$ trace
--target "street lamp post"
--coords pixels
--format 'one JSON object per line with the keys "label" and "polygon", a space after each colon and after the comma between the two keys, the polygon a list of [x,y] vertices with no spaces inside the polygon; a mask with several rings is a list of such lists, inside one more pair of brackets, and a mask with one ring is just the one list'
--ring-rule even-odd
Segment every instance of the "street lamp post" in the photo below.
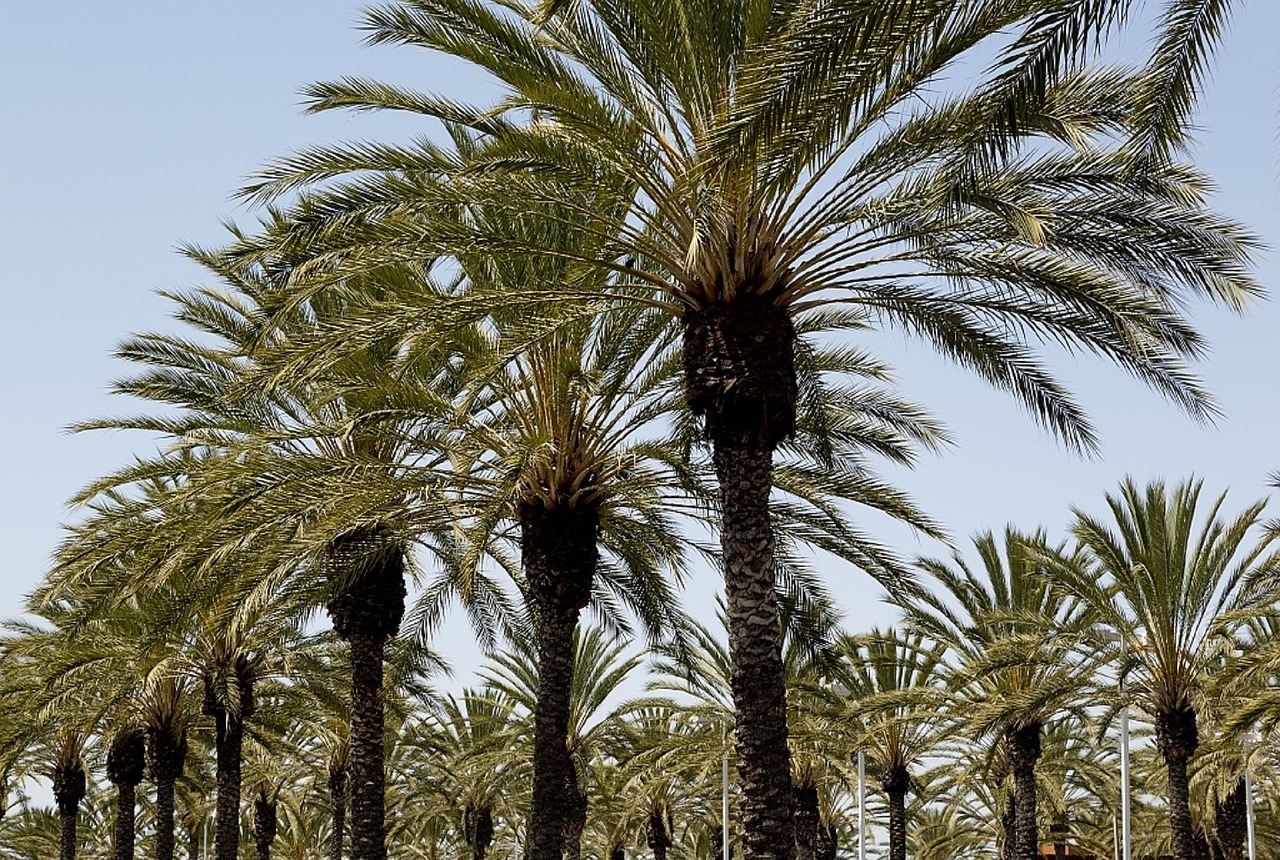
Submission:
{"label": "street lamp post", "polygon": [[866,830],[865,807],[866,796],[865,781],[865,752],[859,748],[857,756],[858,794],[858,860],[866,860]]}
{"label": "street lamp post", "polygon": [[[1121,860],[1132,860],[1131,851],[1131,800],[1129,710],[1122,666],[1119,678],[1119,690],[1121,698],[1120,722],[1121,744]],[[1102,630],[1098,631],[1107,641],[1119,643],[1122,662],[1127,656],[1129,643],[1124,631]],[[1134,635],[1141,647],[1142,633],[1138,630]]]}
{"label": "street lamp post", "polygon": [[[1256,860],[1255,843],[1254,805],[1251,776],[1249,764],[1249,757],[1246,753],[1244,773],[1244,779],[1246,814],[1247,852],[1248,860]],[[1242,737],[1242,744],[1247,751],[1252,750],[1260,741],[1260,736],[1255,732],[1250,731]]]}

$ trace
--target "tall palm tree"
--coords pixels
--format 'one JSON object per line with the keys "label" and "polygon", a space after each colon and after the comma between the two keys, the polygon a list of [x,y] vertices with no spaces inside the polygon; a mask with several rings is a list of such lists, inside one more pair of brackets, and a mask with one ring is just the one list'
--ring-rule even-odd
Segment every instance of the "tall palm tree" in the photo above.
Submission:
{"label": "tall palm tree", "polygon": [[1078,600],[1063,600],[1044,572],[1035,549],[1044,544],[1044,535],[1028,535],[1008,526],[1001,542],[989,531],[973,539],[981,567],[972,567],[958,556],[954,565],[938,560],[921,560],[920,567],[930,575],[937,587],[924,588],[906,604],[911,624],[947,649],[954,672],[947,686],[963,723],[977,736],[995,733],[1002,738],[1014,784],[1015,834],[1013,860],[1034,860],[1040,851],[1035,773],[1045,724],[1066,711],[1083,711],[1084,691],[1089,688],[1095,667],[1078,656],[1079,632],[1088,619],[1085,608]]}
{"label": "tall palm tree", "polygon": [[[689,1],[641,5],[604,0],[534,5],[418,0],[371,10],[364,19],[373,41],[417,45],[459,57],[493,75],[503,89],[497,108],[476,108],[376,82],[347,80],[310,87],[313,108],[402,109],[468,126],[501,142],[472,170],[461,172],[436,146],[315,149],[278,162],[251,192],[266,198],[319,182],[330,183],[299,207],[294,246],[309,243],[314,254],[295,271],[299,277],[410,256],[434,257],[486,248],[496,256],[554,254],[625,275],[606,297],[660,308],[681,334],[684,397],[710,439],[723,525],[720,535],[731,629],[749,856],[785,857],[791,848],[785,695],[774,592],[774,536],[769,514],[774,451],[793,433],[801,390],[794,371],[798,320],[822,306],[852,307],[860,318],[915,335],[1016,397],[1075,449],[1092,449],[1096,439],[1080,408],[1037,358],[1033,336],[1106,356],[1201,418],[1212,411],[1184,363],[1203,347],[1181,310],[1190,294],[1237,309],[1258,289],[1244,272],[1249,237],[1202,207],[1195,173],[1115,141],[1149,125],[1147,78],[1106,70],[1082,72],[1077,62],[1079,33],[1109,29],[1119,4],[968,2],[809,4]],[[541,247],[524,237],[430,217],[477,203],[519,217],[547,200],[579,217],[583,185],[615,201],[595,209],[586,229],[602,239],[576,251]],[[966,94],[946,102],[931,96],[933,85],[980,44],[1010,28],[1014,33],[1008,56]],[[563,298],[599,290],[587,274],[582,282],[552,287]]]}
{"label": "tall palm tree", "polygon": [[1097,622],[1119,632],[1131,643],[1123,670],[1131,673],[1130,694],[1154,719],[1156,747],[1167,768],[1168,813],[1174,860],[1192,860],[1196,851],[1188,784],[1188,763],[1199,745],[1198,720],[1210,659],[1243,616],[1268,610],[1275,600],[1280,579],[1280,532],[1262,528],[1266,501],[1254,502],[1233,516],[1224,509],[1226,494],[1201,504],[1202,481],[1192,479],[1170,486],[1156,480],[1143,487],[1126,478],[1117,493],[1106,495],[1109,518],[1096,517],[1077,507],[1071,529],[1084,555],[1077,563],[1059,562],[1052,566],[1058,580],[1088,606]]}

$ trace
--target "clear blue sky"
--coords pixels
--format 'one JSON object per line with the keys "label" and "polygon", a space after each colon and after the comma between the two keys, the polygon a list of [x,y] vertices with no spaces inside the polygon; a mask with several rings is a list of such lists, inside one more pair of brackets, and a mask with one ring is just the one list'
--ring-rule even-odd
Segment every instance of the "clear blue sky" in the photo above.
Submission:
{"label": "clear blue sky", "polygon": [[[410,123],[367,116],[302,117],[298,89],[313,80],[354,73],[457,95],[482,91],[483,84],[415,50],[360,47],[355,5],[329,0],[226,0],[208,3],[77,1],[0,3],[0,79],[7,83],[0,148],[0,287],[3,299],[0,529],[0,617],[12,617],[40,576],[59,537],[65,499],[89,479],[122,463],[143,440],[117,435],[67,436],[62,429],[77,420],[129,410],[104,394],[109,380],[125,371],[108,353],[130,331],[172,329],[155,289],[192,287],[202,274],[172,250],[182,241],[218,243],[221,219],[249,217],[230,197],[245,175],[268,159],[309,143],[410,134]],[[1267,492],[1266,475],[1280,469],[1277,341],[1280,315],[1270,303],[1243,320],[1214,312],[1197,314],[1214,354],[1200,369],[1227,415],[1215,428],[1200,427],[1114,369],[1086,361],[1062,369],[1096,419],[1105,446],[1102,458],[1084,463],[1063,451],[1005,398],[947,367],[921,346],[877,338],[876,345],[899,367],[906,393],[933,408],[951,427],[959,445],[945,457],[927,459],[915,473],[891,473],[959,537],[1006,523],[1062,529],[1071,503],[1095,509],[1123,475],[1176,478],[1197,472],[1213,490],[1229,486],[1239,505]],[[1221,187],[1218,207],[1251,225],[1271,247],[1280,247],[1277,196],[1280,2],[1256,0],[1238,14],[1201,117],[1198,157]],[[889,621],[868,583],[854,575],[832,574],[856,628]],[[1259,262],[1259,277],[1274,293],[1280,293],[1278,258],[1270,253]],[[906,553],[941,551],[888,529]]]}

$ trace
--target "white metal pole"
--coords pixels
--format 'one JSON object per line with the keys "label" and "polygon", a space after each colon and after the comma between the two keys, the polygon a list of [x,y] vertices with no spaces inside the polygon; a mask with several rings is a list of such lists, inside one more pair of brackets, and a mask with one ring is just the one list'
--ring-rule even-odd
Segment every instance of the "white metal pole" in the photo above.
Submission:
{"label": "white metal pole", "polygon": [[859,750],[857,756],[858,786],[858,860],[866,860],[866,828],[865,805],[866,798],[865,781],[865,754],[863,750]]}
{"label": "white metal pole", "polygon": [[1254,805],[1253,801],[1252,782],[1247,766],[1244,773],[1245,787],[1246,816],[1247,832],[1248,860],[1256,860],[1255,847]]}
{"label": "white metal pole", "polygon": [[[1119,682],[1119,689],[1122,701],[1122,707],[1120,715],[1121,741],[1121,812],[1122,860],[1131,860],[1131,812],[1130,789],[1130,763],[1129,708],[1122,673]],[[1127,641],[1123,631],[1120,635],[1120,642],[1122,662],[1127,656]]]}
{"label": "white metal pole", "polygon": [[1121,770],[1122,792],[1122,860],[1131,860],[1131,828],[1130,779],[1128,706],[1126,701],[1122,706],[1120,718],[1121,726]]}
{"label": "white metal pole", "polygon": [[730,860],[729,817],[729,758],[727,742],[727,737],[723,750],[722,769],[722,860]]}

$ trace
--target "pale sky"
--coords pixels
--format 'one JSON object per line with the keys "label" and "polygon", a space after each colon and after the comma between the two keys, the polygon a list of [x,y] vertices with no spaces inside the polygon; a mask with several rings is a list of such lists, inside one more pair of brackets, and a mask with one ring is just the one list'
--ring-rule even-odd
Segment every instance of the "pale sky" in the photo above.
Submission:
{"label": "pale sky", "polygon": [[[124,462],[145,440],[124,435],[67,435],[62,429],[78,420],[131,410],[106,396],[108,382],[127,369],[108,355],[114,344],[136,330],[175,330],[154,290],[193,287],[203,274],[173,251],[181,241],[218,244],[226,217],[248,223],[252,215],[230,197],[246,175],[272,157],[305,145],[342,140],[407,136],[420,130],[409,121],[361,115],[301,116],[297,92],[306,82],[356,73],[465,99],[484,87],[455,67],[408,48],[364,48],[354,27],[358,6],[332,0],[222,0],[216,3],[14,1],[0,4],[0,78],[7,84],[0,148],[0,245],[3,327],[0,524],[5,551],[0,558],[0,617],[13,617],[41,575],[69,514],[63,503],[81,485]],[[1202,428],[1114,368],[1086,361],[1062,370],[1098,424],[1104,456],[1084,462],[1066,453],[1005,397],[949,368],[921,345],[876,337],[875,346],[897,367],[905,392],[947,421],[958,444],[948,455],[926,458],[914,473],[889,472],[959,538],[1007,523],[1061,531],[1073,503],[1095,511],[1126,472],[1142,481],[1199,474],[1210,491],[1232,488],[1233,510],[1268,491],[1267,474],[1280,469],[1277,342],[1280,318],[1272,301],[1243,320],[1199,308],[1195,317],[1212,342],[1213,356],[1199,368],[1226,414],[1215,428]],[[1249,225],[1273,248],[1280,247],[1277,210],[1280,2],[1255,0],[1238,13],[1202,111],[1197,158],[1221,186],[1217,207]],[[864,576],[832,573],[831,585],[842,595],[854,629],[891,621]],[[1261,258],[1257,276],[1274,294],[1280,293],[1276,255]],[[905,555],[942,551],[888,528]]]}

